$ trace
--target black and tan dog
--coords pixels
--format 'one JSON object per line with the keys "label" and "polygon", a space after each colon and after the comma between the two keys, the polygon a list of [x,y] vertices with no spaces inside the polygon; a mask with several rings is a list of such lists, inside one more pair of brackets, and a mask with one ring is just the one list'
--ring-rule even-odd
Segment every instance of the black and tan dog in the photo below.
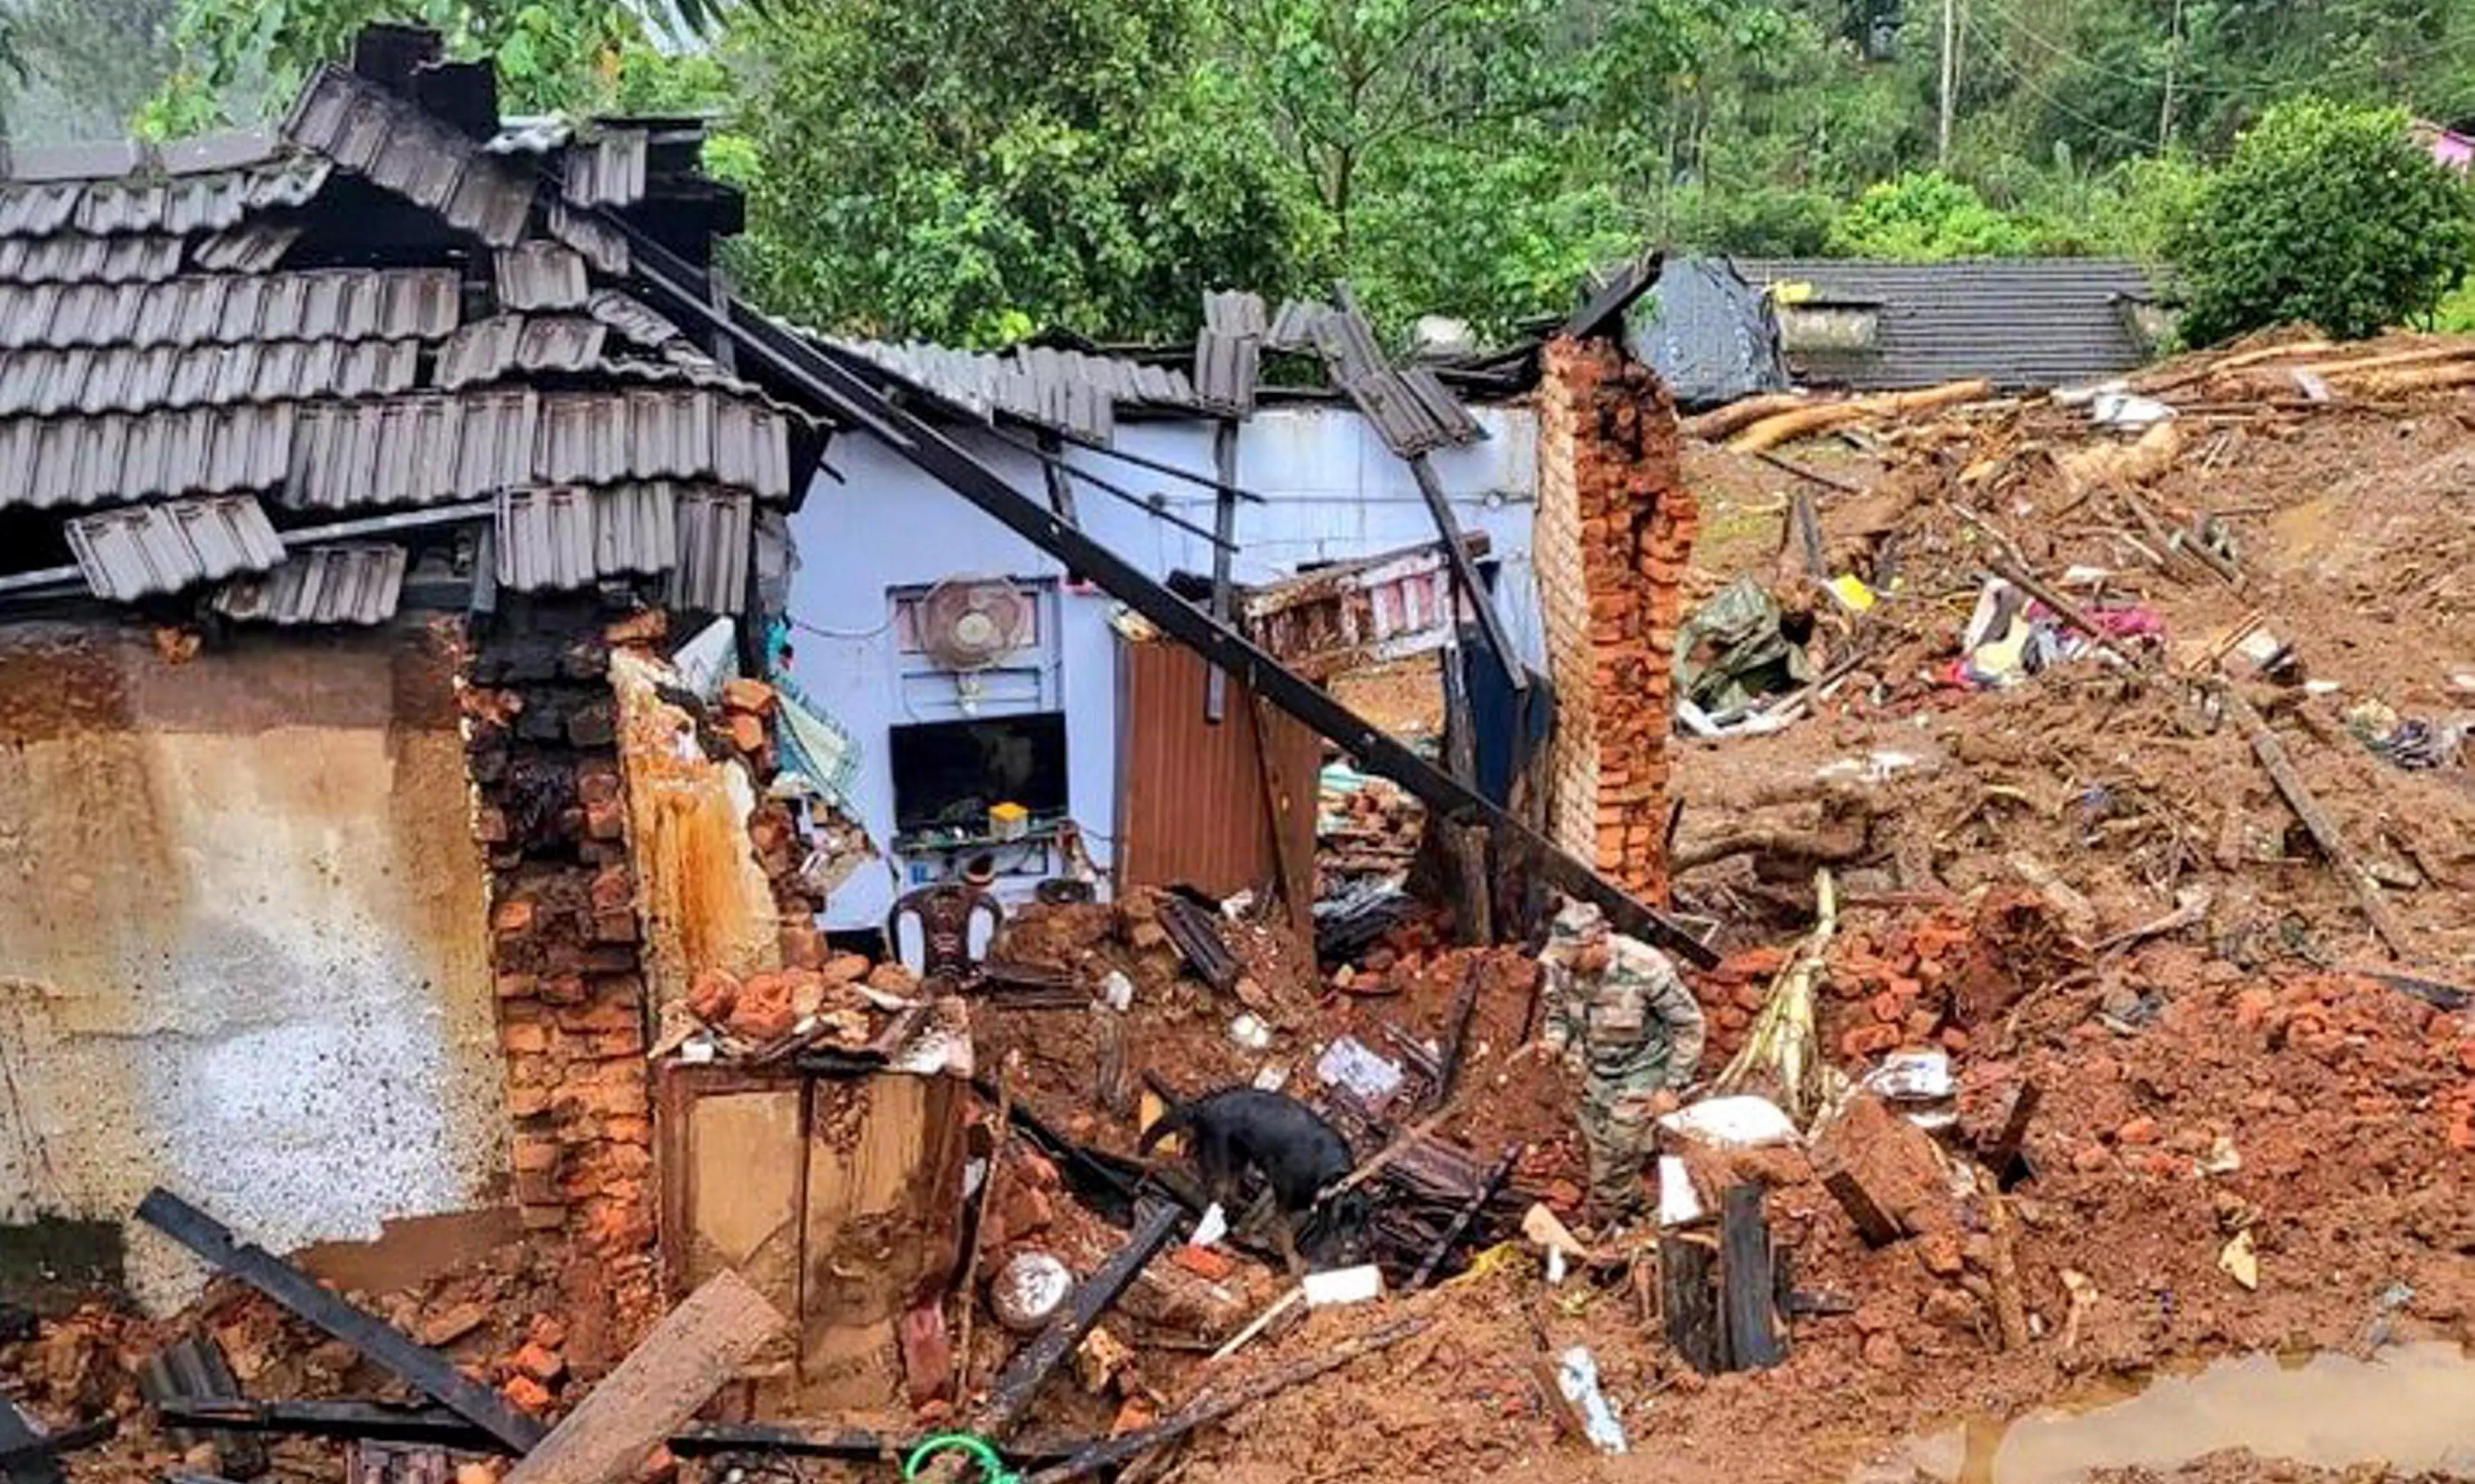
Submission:
{"label": "black and tan dog", "polygon": [[1212,1199],[1234,1209],[1249,1171],[1262,1175],[1265,1198],[1277,1210],[1276,1239],[1294,1269],[1303,1266],[1297,1251],[1297,1219],[1314,1205],[1319,1193],[1342,1180],[1354,1166],[1347,1141],[1333,1126],[1298,1100],[1279,1093],[1238,1085],[1175,1104],[1143,1132],[1137,1153],[1147,1158],[1156,1145],[1168,1136],[1186,1134],[1190,1156]]}

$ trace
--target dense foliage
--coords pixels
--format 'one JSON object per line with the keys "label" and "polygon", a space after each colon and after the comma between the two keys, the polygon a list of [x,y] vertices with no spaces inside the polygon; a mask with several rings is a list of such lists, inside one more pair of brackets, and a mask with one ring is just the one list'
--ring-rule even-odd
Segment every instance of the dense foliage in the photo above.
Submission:
{"label": "dense foliage", "polygon": [[[459,55],[492,58],[510,111],[666,108],[705,110],[718,120],[710,161],[748,189],[752,221],[737,267],[772,306],[821,325],[883,334],[991,343],[1046,327],[1101,336],[1183,336],[1200,291],[1243,282],[1271,292],[1314,288],[1345,275],[1396,332],[1420,311],[1458,315],[1488,330],[1562,308],[1592,267],[1648,241],[1766,255],[1845,253],[1905,257],[2009,254],[2171,252],[2213,286],[2256,266],[2312,253],[2332,233],[2378,255],[2380,243],[2414,239],[2371,288],[2310,307],[2357,328],[2369,318],[2428,310],[2439,255],[2463,260],[2453,200],[2422,170],[2397,209],[2357,221],[2283,213],[2238,183],[2275,138],[2265,122],[2275,104],[2325,95],[2335,109],[2382,109],[2443,122],[2475,118],[2475,6],[2439,0],[1962,0],[1953,130],[1941,146],[1936,98],[1938,8],[1899,0],[17,0],[0,30],[0,107],[14,138],[89,134],[126,122],[159,134],[277,109],[319,61],[381,13],[440,27]],[[2249,287],[2204,289],[2194,333],[2299,311],[2305,303],[2252,270]],[[2398,115],[2379,130],[2402,161]]]}
{"label": "dense foliage", "polygon": [[2393,110],[2347,109],[2311,98],[2280,105],[2242,137],[2226,165],[2201,187],[2193,216],[2171,245],[2186,282],[2185,332],[2202,342],[2281,323],[2310,323],[2339,336],[2363,336],[2403,320],[2429,315],[2464,275],[2475,245],[2467,184],[2408,137],[2406,115]]}

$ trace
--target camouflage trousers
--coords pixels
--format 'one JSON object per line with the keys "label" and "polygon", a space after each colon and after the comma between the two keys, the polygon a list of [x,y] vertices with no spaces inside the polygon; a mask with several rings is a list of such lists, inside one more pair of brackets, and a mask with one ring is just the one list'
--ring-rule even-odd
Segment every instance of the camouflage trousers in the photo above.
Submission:
{"label": "camouflage trousers", "polygon": [[1590,1069],[1584,1083],[1577,1121],[1586,1148],[1590,1207],[1601,1219],[1621,1219],[1638,1214],[1644,1206],[1643,1174],[1655,1150],[1655,1126],[1650,1101],[1667,1081],[1667,1058],[1662,1054],[1609,1070]]}

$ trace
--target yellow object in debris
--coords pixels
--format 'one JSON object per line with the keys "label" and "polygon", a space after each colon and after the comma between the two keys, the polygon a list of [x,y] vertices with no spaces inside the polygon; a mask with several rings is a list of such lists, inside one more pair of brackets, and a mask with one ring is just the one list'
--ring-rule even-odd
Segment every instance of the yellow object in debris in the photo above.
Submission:
{"label": "yellow object in debris", "polygon": [[2259,1264],[2251,1231],[2246,1228],[2226,1243],[2219,1253],[2218,1264],[2221,1270],[2246,1290],[2256,1290],[2259,1279]]}
{"label": "yellow object in debris", "polygon": [[1862,613],[1872,610],[1877,602],[1876,595],[1865,582],[1851,573],[1844,573],[1830,580],[1828,587],[1844,607],[1851,612]]}
{"label": "yellow object in debris", "polygon": [[990,834],[997,840],[1011,840],[1022,839],[1028,833],[1029,812],[1025,806],[1013,802],[1001,802],[991,807],[989,814]]}

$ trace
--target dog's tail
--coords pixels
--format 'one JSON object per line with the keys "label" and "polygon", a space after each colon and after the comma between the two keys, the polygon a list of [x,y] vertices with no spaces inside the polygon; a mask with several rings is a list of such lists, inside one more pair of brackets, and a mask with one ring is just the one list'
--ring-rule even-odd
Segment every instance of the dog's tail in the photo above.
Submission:
{"label": "dog's tail", "polygon": [[1173,1102],[1164,1113],[1143,1131],[1137,1147],[1137,1157],[1149,1157],[1156,1146],[1162,1141],[1188,1130],[1192,1125],[1192,1104]]}

